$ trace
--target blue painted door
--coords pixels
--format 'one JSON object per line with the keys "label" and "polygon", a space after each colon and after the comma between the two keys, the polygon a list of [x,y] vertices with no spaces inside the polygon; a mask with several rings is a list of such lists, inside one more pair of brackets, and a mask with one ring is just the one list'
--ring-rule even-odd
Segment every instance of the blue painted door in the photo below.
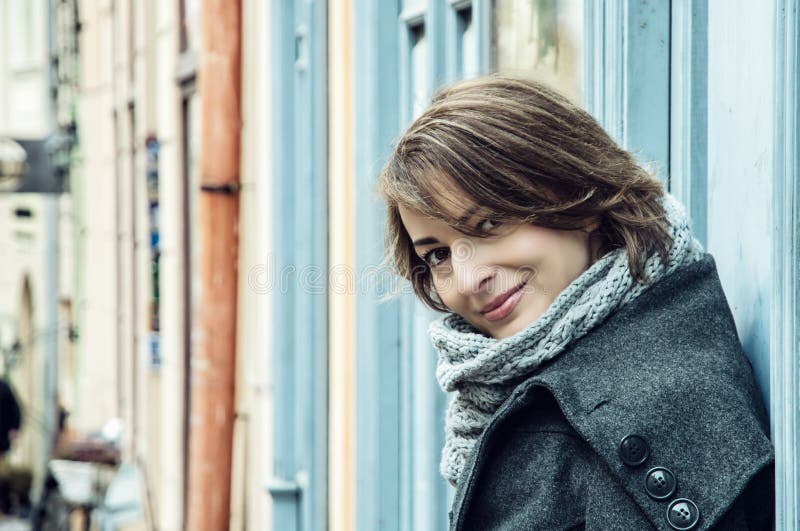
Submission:
{"label": "blue painted door", "polygon": [[[445,529],[452,492],[438,472],[439,455],[443,444],[443,422],[446,399],[434,378],[436,358],[427,335],[427,323],[435,316],[408,294],[388,302],[379,302],[380,286],[392,286],[391,273],[382,270],[379,284],[366,290],[360,289],[357,307],[358,321],[357,487],[358,529],[421,530]],[[378,172],[396,136],[428,103],[436,87],[464,75],[474,75],[485,69],[488,56],[488,2],[482,0],[450,2],[444,0],[388,2],[356,1],[355,10],[358,48],[356,54],[356,162],[358,178],[357,260],[360,271],[379,263],[382,255],[383,210],[371,192]]]}
{"label": "blue painted door", "polygon": [[328,374],[327,321],[327,156],[326,2],[321,1],[285,0],[272,3],[273,124],[274,228],[276,278],[273,291],[275,315],[272,373],[274,400],[274,451],[273,475],[265,486],[273,500],[273,530],[324,531],[327,527],[327,382]]}
{"label": "blue painted door", "polygon": [[[638,156],[688,208],[698,240],[714,255],[744,345],[765,398],[771,409],[778,462],[778,519],[789,528],[798,524],[796,456],[797,451],[798,371],[798,209],[798,31],[797,0],[776,0],[764,3],[697,0],[658,3],[651,0],[586,0],[583,4],[583,102],[613,136]],[[444,529],[451,493],[437,474],[441,447],[444,401],[433,377],[436,359],[427,339],[427,323],[436,316],[408,296],[383,306],[367,295],[359,300],[358,529]],[[358,42],[362,43],[356,58],[357,130],[361,264],[377,263],[383,212],[368,192],[394,138],[426,106],[434,89],[444,82],[495,68],[499,36],[495,10],[503,1],[411,0],[384,2],[356,0]],[[559,2],[538,2],[551,7]]]}
{"label": "blue painted door", "polygon": [[800,337],[798,333],[800,260],[798,256],[800,201],[798,154],[800,51],[798,1],[779,0],[758,3],[721,0],[692,0],[660,3],[641,0],[587,2],[587,106],[622,143],[654,166],[670,191],[686,205],[699,240],[713,256],[743,344],[766,404],[770,409],[772,437],[776,455],[776,529],[800,528],[798,504],[798,386]]}

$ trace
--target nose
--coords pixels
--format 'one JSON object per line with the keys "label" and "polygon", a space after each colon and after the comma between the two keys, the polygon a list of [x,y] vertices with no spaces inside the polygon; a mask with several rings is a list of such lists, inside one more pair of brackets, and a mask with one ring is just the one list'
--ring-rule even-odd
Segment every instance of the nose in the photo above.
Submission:
{"label": "nose", "polygon": [[495,274],[494,269],[479,256],[479,247],[470,239],[465,238],[455,242],[451,249],[451,256],[458,292],[467,295],[472,294],[485,289],[488,282]]}

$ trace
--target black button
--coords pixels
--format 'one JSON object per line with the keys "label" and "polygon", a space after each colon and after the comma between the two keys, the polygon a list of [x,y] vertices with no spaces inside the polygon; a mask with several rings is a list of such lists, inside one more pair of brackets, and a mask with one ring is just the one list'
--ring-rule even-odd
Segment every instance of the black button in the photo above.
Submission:
{"label": "black button", "polygon": [[673,495],[676,489],[677,483],[674,474],[669,470],[663,467],[656,467],[648,471],[645,481],[645,489],[649,496],[655,499],[660,500],[666,499]]}
{"label": "black button", "polygon": [[650,450],[648,443],[644,438],[638,435],[633,434],[625,437],[620,444],[619,449],[619,456],[624,463],[629,466],[638,466],[645,462],[649,456]]}
{"label": "black button", "polygon": [[671,502],[667,510],[667,521],[673,529],[681,531],[689,530],[695,526],[699,520],[700,514],[699,510],[694,502],[685,498],[679,498]]}

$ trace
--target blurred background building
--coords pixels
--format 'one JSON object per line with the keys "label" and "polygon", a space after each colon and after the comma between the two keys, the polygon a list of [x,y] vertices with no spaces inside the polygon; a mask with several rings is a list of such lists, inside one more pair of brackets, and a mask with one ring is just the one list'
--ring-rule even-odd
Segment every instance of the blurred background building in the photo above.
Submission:
{"label": "blurred background building", "polygon": [[[383,211],[372,187],[392,143],[444,83],[496,70],[544,80],[589,109],[620,142],[636,153],[688,207],[700,242],[714,255],[741,337],[771,412],[778,471],[778,529],[798,528],[798,293],[800,194],[798,155],[800,45],[797,1],[662,0],[285,0],[0,0],[0,365],[25,405],[26,423],[10,461],[34,472],[34,499],[39,496],[59,435],[92,434],[119,418],[121,461],[131,471],[133,521],[145,529],[446,530],[452,491],[437,473],[446,399],[434,380],[436,358],[426,334],[431,314],[409,292],[387,303],[379,299],[390,289],[405,287],[381,266]],[[60,430],[61,407],[69,414]]]}

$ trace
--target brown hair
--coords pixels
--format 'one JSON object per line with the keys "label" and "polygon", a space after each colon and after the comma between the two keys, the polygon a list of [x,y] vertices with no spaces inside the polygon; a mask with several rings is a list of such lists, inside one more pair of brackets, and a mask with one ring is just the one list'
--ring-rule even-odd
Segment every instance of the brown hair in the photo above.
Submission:
{"label": "brown hair", "polygon": [[411,281],[415,293],[427,306],[440,311],[449,311],[436,296],[429,268],[416,253],[400,217],[398,206],[444,221],[466,235],[480,235],[457,218],[467,202],[474,201],[477,215],[497,221],[515,220],[559,230],[579,230],[597,220],[600,224],[590,237],[598,239],[599,257],[614,249],[626,247],[630,269],[635,279],[647,281],[643,263],[655,249],[665,263],[672,243],[664,210],[659,201],[665,192],[662,183],[639,165],[630,153],[618,146],[591,115],[541,83],[497,74],[457,83],[438,92],[431,105],[401,137],[379,176],[378,191],[388,205],[386,233],[387,258],[399,275]]}

